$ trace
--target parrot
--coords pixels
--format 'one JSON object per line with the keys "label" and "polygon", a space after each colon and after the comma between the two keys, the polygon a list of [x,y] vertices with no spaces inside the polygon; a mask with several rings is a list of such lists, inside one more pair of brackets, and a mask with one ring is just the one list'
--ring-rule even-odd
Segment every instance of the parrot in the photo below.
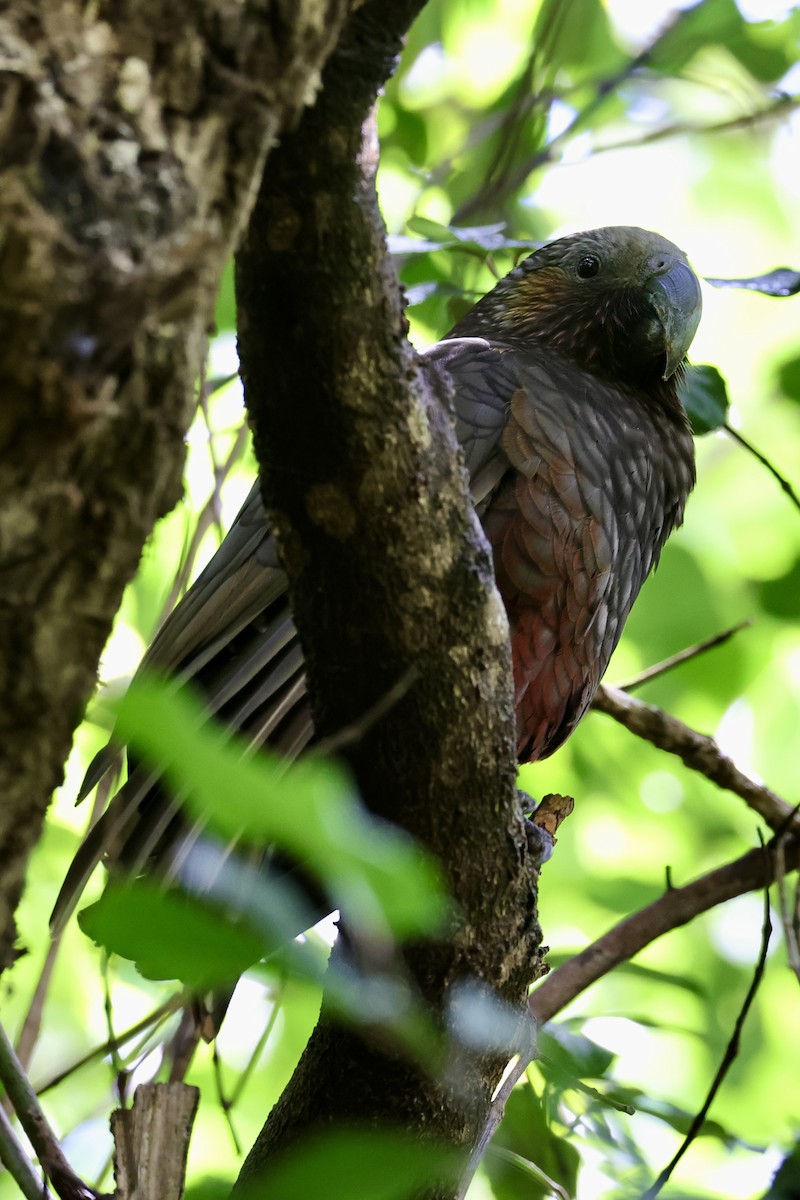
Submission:
{"label": "parrot", "polygon": [[[534,251],[474,305],[443,339],[419,357],[434,387],[450,402],[475,505],[492,553],[497,586],[507,612],[511,642],[518,759],[535,762],[551,754],[571,735],[590,705],[637,596],[671,532],[680,525],[695,476],[693,437],[680,394],[680,381],[701,313],[701,288],[684,252],[659,234],[628,226],[608,226],[559,238]],[[139,670],[171,675],[199,689],[206,709],[256,748],[266,745],[293,760],[314,742],[314,724],[306,689],[303,654],[290,609],[287,580],[256,482],[216,554],[166,620],[144,656]],[[170,796],[151,767],[133,762],[126,782],[90,831],[70,866],[54,909],[53,928],[62,928],[99,861],[133,873],[162,868],[181,856],[186,834],[178,800]],[[79,800],[105,776],[120,749],[111,745],[99,754],[87,773]]]}

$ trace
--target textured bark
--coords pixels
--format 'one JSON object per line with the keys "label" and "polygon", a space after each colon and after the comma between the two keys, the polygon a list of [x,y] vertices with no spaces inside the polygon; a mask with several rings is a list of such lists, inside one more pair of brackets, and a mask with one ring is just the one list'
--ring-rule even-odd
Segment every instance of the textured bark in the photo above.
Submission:
{"label": "textured bark", "polygon": [[0,20],[3,155],[0,164],[0,383],[3,399],[0,421],[0,795],[0,970],[13,958],[13,914],[22,886],[25,865],[94,681],[97,662],[123,591],[155,520],[179,497],[183,448],[219,275],[250,208],[267,150],[316,92],[320,67],[340,31],[349,0],[266,0],[245,6],[225,0],[80,4],[62,0],[19,0]]}
{"label": "textured bark", "polygon": [[[296,621],[308,663],[312,699],[319,731],[327,735],[366,715],[411,668],[415,680],[389,715],[369,727],[350,755],[365,800],[375,812],[399,822],[439,856],[460,909],[462,921],[451,943],[417,947],[408,956],[418,987],[440,1014],[454,982],[468,978],[483,980],[522,1013],[527,984],[536,972],[535,884],[514,788],[513,710],[507,624],[493,580],[490,554],[468,499],[449,415],[424,384],[407,341],[400,292],[386,249],[373,183],[375,151],[368,122],[362,144],[361,125],[399,47],[398,37],[418,4],[373,0],[355,14],[324,73],[321,99],[271,159],[237,264],[240,346],[246,391],[265,487],[290,579]],[[496,1056],[462,1060],[458,1089],[424,1074],[393,1053],[338,1027],[326,1009],[293,1078],[251,1153],[241,1179],[251,1184],[274,1154],[309,1130],[340,1120],[395,1126],[463,1147],[475,1141],[504,1061]]]}

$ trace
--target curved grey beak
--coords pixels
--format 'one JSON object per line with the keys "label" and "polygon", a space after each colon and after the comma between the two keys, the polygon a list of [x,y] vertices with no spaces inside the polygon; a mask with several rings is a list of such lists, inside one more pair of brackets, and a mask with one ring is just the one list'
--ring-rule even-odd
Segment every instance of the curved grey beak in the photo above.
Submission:
{"label": "curved grey beak", "polygon": [[657,313],[664,332],[666,359],[666,366],[663,378],[668,379],[683,362],[698,326],[702,310],[702,297],[698,279],[686,262],[679,260],[662,273],[652,276],[645,289]]}

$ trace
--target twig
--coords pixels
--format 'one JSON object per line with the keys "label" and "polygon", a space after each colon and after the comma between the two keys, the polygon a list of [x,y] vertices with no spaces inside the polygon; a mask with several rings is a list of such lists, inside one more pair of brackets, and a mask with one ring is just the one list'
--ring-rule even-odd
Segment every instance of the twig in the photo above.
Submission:
{"label": "twig", "polygon": [[[659,29],[651,43],[631,58],[612,76],[593,81],[593,94],[584,107],[576,112],[565,128],[512,172],[511,164],[496,174],[503,157],[509,158],[514,141],[519,142],[519,130],[507,127],[510,120],[518,125],[538,106],[550,107],[557,94],[552,87],[540,89],[523,104],[516,98],[503,121],[501,128],[501,143],[478,192],[461,206],[453,218],[455,222],[462,222],[474,212],[491,203],[496,209],[505,197],[519,187],[534,170],[553,161],[556,151],[576,133],[618,89],[647,64],[663,40],[674,31],[688,15],[686,10],[679,12]],[[520,80],[520,96],[524,86],[533,76],[537,57],[547,57],[547,48],[537,44]],[[554,9],[551,15],[559,14],[563,20],[569,19],[568,4]],[[545,31],[545,36],[552,31],[552,27]]]}
{"label": "twig", "polygon": [[[686,885],[666,892],[651,904],[621,921],[607,933],[545,977],[536,987],[528,1001],[536,1021],[543,1023],[549,1020],[586,989],[621,963],[630,959],[662,935],[688,923],[702,913],[737,896],[771,884],[776,877],[775,842],[762,849],[755,849],[736,860],[704,875]],[[800,865],[800,841],[795,836],[785,841],[783,850],[787,870],[795,871]]]}
{"label": "twig", "polygon": [[784,477],[766,457],[753,446],[745,437],[726,422],[722,427],[727,433],[763,465],[775,479],[783,492],[787,495],[796,508],[800,509],[800,498],[790,482]]}
{"label": "twig", "polygon": [[655,664],[628,680],[615,684],[614,687],[624,692],[629,693],[646,683],[664,674],[687,661],[723,644],[732,638],[737,633],[753,624],[753,617],[748,617],[734,626],[692,646],[686,648]]}
{"label": "twig", "polygon": [[35,986],[32,998],[16,1041],[15,1051],[22,1067],[27,1071],[40,1032],[43,1008],[51,980],[61,941],[60,935],[49,942],[44,962]]}
{"label": "twig", "polygon": [[44,1083],[36,1092],[40,1096],[58,1085],[84,1066],[116,1050],[150,1027],[155,1026],[163,1019],[182,1008],[186,1001],[186,995],[181,992],[171,997],[129,1029],[96,1047]]}
{"label": "twig", "polygon": [[[800,841],[795,837],[785,840],[781,838],[699,878],[683,887],[668,890],[655,902],[627,918],[539,982],[528,1000],[529,1013],[539,1025],[552,1019],[579,995],[621,963],[630,959],[661,936],[689,922],[702,913],[737,896],[762,887],[766,889],[776,877],[778,849],[783,856],[781,869],[796,871],[800,865]],[[535,1057],[533,1049],[522,1054],[506,1075],[494,1098],[488,1119],[470,1163],[471,1173],[502,1119],[509,1096]]]}
{"label": "twig", "polygon": [[213,513],[213,518],[216,525],[220,541],[224,538],[225,534],[221,516],[221,488],[224,481],[226,472],[218,460],[215,443],[215,431],[213,430],[209,405],[209,394],[204,386],[200,394],[199,405],[202,413],[208,436],[207,446],[213,474],[214,484],[210,501]]}
{"label": "twig", "polygon": [[645,703],[616,688],[604,685],[597,690],[592,707],[612,717],[632,732],[657,747],[679,757],[687,767],[703,775],[720,787],[736,794],[774,830],[783,828],[793,815],[793,808],[774,792],[743,774],[719,748],[713,739],[694,730],[657,707]]}
{"label": "twig", "polygon": [[240,1073],[229,1102],[232,1108],[239,1100],[277,1021],[288,985],[288,975],[284,972],[275,990],[272,1000],[272,1009],[258,1042],[245,1068]]}
{"label": "twig", "polygon": [[0,1160],[12,1178],[17,1184],[26,1200],[48,1200],[50,1193],[28,1158],[20,1142],[4,1109],[0,1107]]}
{"label": "twig", "polygon": [[[682,1143],[669,1163],[660,1174],[652,1186],[644,1194],[641,1200],[654,1200],[670,1177],[679,1162],[701,1130],[713,1102],[730,1068],[738,1055],[743,1026],[763,978],[772,928],[770,914],[769,883],[764,886],[764,913],[760,951],[751,983],[736,1020],[732,1035],[703,1104],[693,1119]],[[762,845],[761,853],[766,857],[767,849]],[[774,864],[770,861],[770,871],[774,869]]]}
{"label": "twig", "polygon": [[677,136],[688,135],[708,135],[736,131],[794,111],[800,106],[800,96],[782,95],[769,106],[722,121],[706,125],[694,125],[684,122],[677,122],[671,125],[661,127],[639,137],[604,143],[593,147],[590,155],[595,156],[601,153],[638,148]]}
{"label": "twig", "polygon": [[15,1113],[36,1154],[45,1176],[50,1180],[55,1191],[62,1200],[94,1200],[95,1194],[75,1173],[68,1162],[38,1102],[36,1095],[21,1066],[4,1029],[0,1025],[0,1077],[14,1108]]}
{"label": "twig", "polygon": [[226,1096],[222,1074],[222,1064],[215,1039],[212,1050],[212,1060],[216,1093],[237,1157],[241,1157],[242,1152],[241,1143],[236,1130],[232,1114],[232,1101]]}

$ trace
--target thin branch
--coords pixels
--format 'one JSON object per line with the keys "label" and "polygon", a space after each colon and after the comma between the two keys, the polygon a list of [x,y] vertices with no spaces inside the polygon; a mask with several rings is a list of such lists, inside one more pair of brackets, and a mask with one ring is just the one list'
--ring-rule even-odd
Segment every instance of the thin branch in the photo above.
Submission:
{"label": "thin branch", "polygon": [[612,717],[632,732],[660,749],[679,757],[687,767],[701,774],[720,787],[736,794],[774,830],[782,829],[793,817],[793,808],[770,789],[750,779],[721,751],[713,739],[694,730],[661,709],[643,702],[616,688],[602,684],[595,696],[591,707]]}
{"label": "thin branch", "polygon": [[62,1200],[94,1200],[95,1194],[75,1173],[68,1162],[39,1104],[36,1096],[22,1068],[4,1029],[0,1025],[0,1077],[14,1108],[15,1113],[35,1152],[44,1173]]}
{"label": "thin branch", "polygon": [[186,1002],[186,994],[182,992],[174,995],[130,1028],[91,1050],[67,1067],[45,1082],[36,1092],[40,1096],[60,1084],[84,1066],[115,1051],[151,1026],[155,1027],[167,1017],[180,1010]]}
{"label": "thin branch", "polygon": [[[778,854],[782,855],[780,870],[794,871],[800,867],[800,839],[775,838],[767,847],[760,847],[682,887],[670,889],[650,905],[626,918],[589,946],[545,977],[531,994],[528,1004],[530,1014],[539,1025],[551,1020],[580,994],[623,962],[627,961],[664,934],[688,923],[702,913],[741,894],[769,886],[778,875]],[[493,1100],[491,1111],[471,1159],[467,1174],[469,1180],[503,1116],[508,1097],[535,1057],[535,1050],[522,1054],[506,1075]]]}
{"label": "thin branch", "polygon": [[44,962],[35,986],[32,998],[16,1041],[16,1053],[21,1065],[26,1072],[29,1068],[31,1060],[41,1028],[42,1014],[53,971],[61,943],[60,934],[49,942]]}
{"label": "thin branch", "polygon": [[214,482],[211,501],[216,525],[220,542],[224,537],[226,532],[222,524],[221,507],[221,488],[225,478],[225,470],[218,458],[215,443],[215,432],[212,425],[209,403],[210,396],[205,387],[200,389],[199,406],[202,413],[208,437],[207,444]]}
{"label": "thin branch", "polygon": [[680,121],[654,130],[637,138],[623,139],[594,146],[587,157],[614,151],[639,148],[677,136],[694,135],[706,136],[735,131],[753,126],[763,121],[787,115],[800,107],[800,96],[790,95],[779,95],[770,106],[722,121],[704,125],[695,125]]}
{"label": "thin branch", "polygon": [[229,1102],[231,1108],[238,1102],[246,1086],[274,1028],[281,1010],[288,984],[288,976],[284,973],[274,992],[271,1011],[258,1042],[245,1068],[240,1072]]}
{"label": "thin branch", "polygon": [[0,1107],[0,1161],[17,1184],[26,1200],[48,1200],[50,1193],[27,1156],[4,1109]]}
{"label": "thin branch", "polygon": [[[565,98],[551,87],[539,89],[522,105],[516,97],[501,126],[501,143],[479,191],[462,205],[453,218],[456,223],[463,221],[474,212],[490,204],[497,208],[508,194],[517,189],[534,170],[553,161],[557,152],[630,78],[647,65],[663,40],[672,34],[686,18],[688,9],[677,13],[658,30],[651,43],[631,58],[613,75],[594,80],[593,94],[584,107],[576,111],[566,127],[514,171],[511,163],[495,175],[503,156],[508,160],[515,143],[520,141],[520,125],[537,106],[549,108],[555,99]],[[537,44],[520,80],[520,89],[532,77],[537,58],[547,57],[547,48]],[[568,20],[569,5],[551,11]],[[508,129],[509,120],[514,122],[515,128]]]}
{"label": "thin branch", "polygon": [[241,1158],[242,1150],[241,1143],[237,1134],[232,1114],[232,1105],[225,1093],[224,1081],[222,1075],[222,1066],[215,1039],[212,1050],[212,1058],[215,1087],[217,1098],[230,1134],[236,1156]]}
{"label": "thin branch", "polygon": [[[702,913],[737,896],[770,885],[776,878],[776,847],[773,841],[764,849],[754,849],[738,859],[706,874],[686,885],[666,892],[651,904],[621,921],[603,936],[544,978],[533,991],[529,1003],[533,1015],[541,1024],[551,1019],[586,989],[621,963],[629,960],[662,935],[688,923]],[[784,841],[783,851],[786,869],[792,872],[800,867],[800,840],[794,836]]]}
{"label": "thin branch", "polygon": [[787,495],[795,507],[800,509],[800,498],[792,485],[761,452],[756,449],[745,437],[726,422],[722,427],[727,433],[763,465],[775,479],[783,492]]}
{"label": "thin branch", "polygon": [[[751,983],[736,1020],[732,1035],[704,1102],[694,1118],[679,1149],[651,1187],[644,1194],[641,1200],[654,1200],[670,1177],[683,1156],[700,1132],[713,1102],[729,1070],[739,1053],[742,1029],[764,975],[772,927],[770,913],[769,884],[764,886],[764,913],[760,951]],[[767,848],[762,846],[762,853],[766,858]]]}
{"label": "thin branch", "polygon": [[732,627],[678,652],[664,660],[649,667],[630,679],[613,685],[619,690],[628,693],[664,674],[685,662],[725,643],[737,633],[753,624],[753,617],[748,617]]}
{"label": "thin branch", "polygon": [[184,1194],[186,1161],[190,1136],[199,1101],[199,1089],[182,1083],[140,1085],[136,1090],[132,1108],[118,1110],[112,1115],[111,1124],[115,1147],[114,1162],[117,1200],[179,1200]]}

